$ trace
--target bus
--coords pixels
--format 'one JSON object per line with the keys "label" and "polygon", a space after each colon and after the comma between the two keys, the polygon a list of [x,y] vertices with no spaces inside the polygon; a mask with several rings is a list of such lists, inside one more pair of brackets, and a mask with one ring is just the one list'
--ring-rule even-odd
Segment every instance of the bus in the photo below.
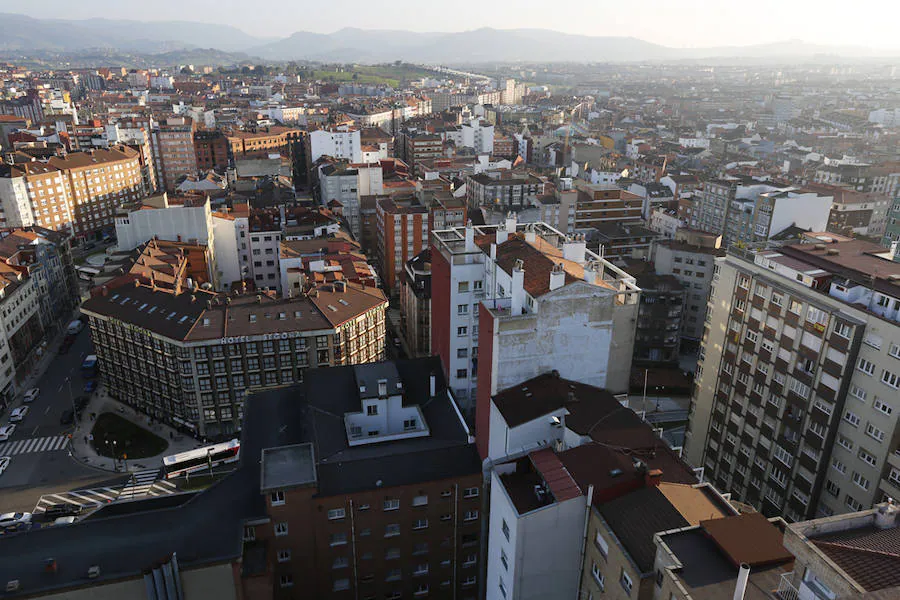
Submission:
{"label": "bus", "polygon": [[82,363],[81,368],[83,377],[90,379],[96,377],[98,373],[98,360],[97,356],[92,354],[85,357],[84,361]]}
{"label": "bus", "polygon": [[166,479],[170,479],[198,471],[208,470],[224,464],[234,463],[239,460],[240,444],[239,439],[233,439],[229,441],[184,452],[162,458]]}
{"label": "bus", "polygon": [[76,269],[79,278],[85,281],[92,281],[94,277],[101,273],[101,269],[95,267],[87,266],[77,266]]}

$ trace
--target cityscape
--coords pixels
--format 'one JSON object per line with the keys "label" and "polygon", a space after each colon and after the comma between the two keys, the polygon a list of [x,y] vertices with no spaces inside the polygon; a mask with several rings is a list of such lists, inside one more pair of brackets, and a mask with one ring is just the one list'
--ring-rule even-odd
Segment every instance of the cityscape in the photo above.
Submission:
{"label": "cityscape", "polygon": [[900,47],[890,26],[900,14],[889,6],[865,36],[855,16],[841,19],[802,0],[784,2],[784,21],[730,6],[699,15],[599,22],[607,1],[560,15],[528,1],[512,11],[474,5],[308,6],[277,1],[258,14],[228,0],[220,7],[186,0],[180,20],[162,20],[167,8],[89,0],[78,6],[47,0],[0,18],[0,599],[255,600],[900,600]]}

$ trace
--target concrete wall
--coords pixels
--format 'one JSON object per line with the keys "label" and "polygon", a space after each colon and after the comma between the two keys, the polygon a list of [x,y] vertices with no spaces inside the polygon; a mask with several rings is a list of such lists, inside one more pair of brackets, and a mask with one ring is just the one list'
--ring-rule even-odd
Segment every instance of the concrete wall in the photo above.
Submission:
{"label": "concrete wall", "polygon": [[814,231],[826,231],[833,200],[832,196],[819,196],[811,192],[810,194],[800,194],[776,199],[769,229],[769,236],[774,235],[793,225]]}
{"label": "concrete wall", "polygon": [[5,218],[4,226],[12,227],[31,226],[34,221],[23,177],[16,178],[0,177],[0,202]]}
{"label": "concrete wall", "polygon": [[187,242],[194,240],[202,244],[211,244],[212,234],[210,210],[208,204],[202,207],[192,208],[174,207],[170,208],[141,210],[132,212],[126,217],[116,217],[117,246],[122,250],[131,250],[156,236],[160,239],[171,241],[179,241]]}
{"label": "concrete wall", "polygon": [[[653,596],[653,577],[648,577],[646,583],[642,581],[641,574],[625,549],[595,508],[592,507],[587,539],[585,545],[584,569],[581,576],[582,586],[582,597],[586,597],[590,593],[605,600],[624,600],[628,599],[651,600]],[[620,582],[623,570],[632,580],[632,590],[629,594]],[[602,590],[593,575],[592,568],[596,564],[604,581]],[[605,557],[596,543],[598,533],[606,543],[607,549]]]}
{"label": "concrete wall", "polygon": [[[212,234],[214,241],[217,276],[215,278],[219,285],[219,290],[228,290],[230,285],[242,279],[241,268],[247,266],[246,262],[242,262],[239,250],[239,239],[236,220],[218,218],[212,217],[213,229]],[[248,243],[246,236],[242,243]],[[247,255],[247,249],[243,253]]]}

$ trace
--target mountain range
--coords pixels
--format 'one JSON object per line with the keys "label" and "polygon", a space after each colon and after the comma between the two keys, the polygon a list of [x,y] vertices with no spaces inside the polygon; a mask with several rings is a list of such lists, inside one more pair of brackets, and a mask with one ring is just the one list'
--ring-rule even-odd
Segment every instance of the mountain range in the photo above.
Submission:
{"label": "mountain range", "polygon": [[885,52],[859,46],[822,46],[795,40],[761,45],[695,48],[672,48],[631,37],[573,35],[544,29],[516,29],[504,30],[485,28],[453,33],[423,33],[394,30],[369,30],[346,28],[330,34],[299,31],[285,38],[259,38],[232,26],[186,21],[149,22],[95,18],[84,20],[38,19],[21,15],[0,13],[0,53],[25,55],[50,52],[75,53],[89,49],[103,49],[146,54],[158,54],[207,48],[235,54],[236,63],[256,58],[273,61],[300,60],[331,62],[381,62],[399,60],[430,63],[531,62],[602,62],[719,59],[742,59],[805,58],[824,55],[847,58],[900,56],[900,51]]}

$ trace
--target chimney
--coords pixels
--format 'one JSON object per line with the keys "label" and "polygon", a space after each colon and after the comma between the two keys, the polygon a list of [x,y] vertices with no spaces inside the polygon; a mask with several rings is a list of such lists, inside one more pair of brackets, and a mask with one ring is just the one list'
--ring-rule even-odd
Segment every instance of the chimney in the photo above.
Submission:
{"label": "chimney", "polygon": [[733,600],[743,600],[745,595],[746,590],[750,573],[750,566],[745,563],[741,563],[739,572],[736,583]]}
{"label": "chimney", "polygon": [[890,497],[885,503],[876,504],[874,517],[876,529],[889,529],[897,526],[897,516],[900,509]]}
{"label": "chimney", "polygon": [[474,228],[471,220],[468,220],[466,224],[465,231],[465,248],[466,252],[474,252],[476,249],[474,241]]}
{"label": "chimney", "polygon": [[598,285],[600,277],[599,274],[599,266],[594,260],[585,265],[584,270],[584,281],[590,284],[594,285]]}
{"label": "chimney", "polygon": [[640,463],[644,466],[644,483],[646,487],[657,487],[660,483],[663,472],[659,469],[646,470],[646,466],[644,463]]}
{"label": "chimney", "polygon": [[525,238],[526,242],[532,243],[536,243],[537,239],[537,234],[535,230],[533,225],[527,225],[525,231]]}
{"label": "chimney", "polygon": [[567,238],[563,245],[563,257],[568,260],[581,264],[585,263],[586,242],[583,234],[575,234]]}
{"label": "chimney", "polygon": [[524,264],[521,259],[517,259],[512,274],[512,286],[511,293],[512,297],[511,308],[511,315],[522,315],[525,297],[524,284]]}
{"label": "chimney", "polygon": [[505,221],[505,227],[508,234],[514,234],[516,230],[517,218],[514,212],[510,211],[507,214]]}
{"label": "chimney", "polygon": [[557,263],[552,267],[549,279],[549,288],[551,292],[561,287],[565,284],[565,271],[562,263]]}
{"label": "chimney", "polygon": [[502,227],[498,227],[496,231],[496,244],[498,245],[503,243],[508,240],[508,235],[506,230]]}

